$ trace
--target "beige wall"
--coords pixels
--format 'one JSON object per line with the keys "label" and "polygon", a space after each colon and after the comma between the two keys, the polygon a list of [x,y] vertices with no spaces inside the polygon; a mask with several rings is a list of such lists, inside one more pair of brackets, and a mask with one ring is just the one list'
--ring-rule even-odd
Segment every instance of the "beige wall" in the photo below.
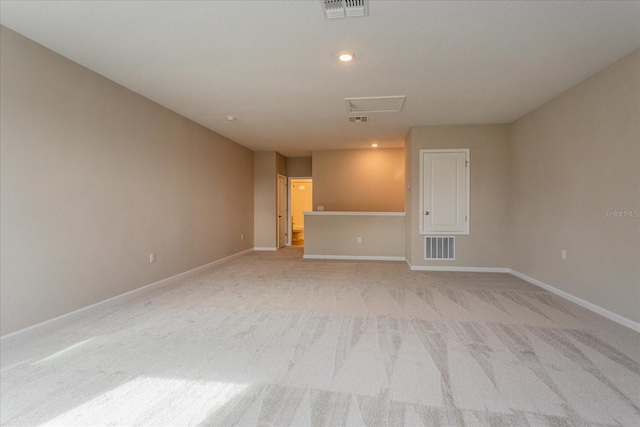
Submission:
{"label": "beige wall", "polygon": [[277,192],[276,151],[270,151],[268,152],[254,152],[254,221],[255,237],[254,246],[257,248],[277,248]]}
{"label": "beige wall", "polygon": [[277,228],[277,194],[278,174],[287,176],[287,158],[275,151],[254,152],[254,222],[255,236],[254,247],[261,249],[275,249],[278,243]]}
{"label": "beige wall", "polygon": [[413,217],[412,182],[413,171],[412,167],[413,143],[413,127],[409,132],[405,140],[405,154],[404,158],[405,164],[405,184],[404,188],[405,196],[405,259],[410,263],[411,263],[413,251],[412,250],[412,243],[413,239],[412,234],[414,230],[412,226]]}
{"label": "beige wall", "polygon": [[320,205],[324,206],[326,211],[364,211],[387,212],[404,212],[404,149],[368,149],[366,150],[336,150],[314,151],[312,155],[314,188],[314,210]]}
{"label": "beige wall", "polygon": [[[15,331],[211,262],[253,247],[253,159],[251,151],[160,106],[3,27],[1,31],[0,108],[1,182],[0,218],[2,227],[0,289],[2,335]],[[156,263],[149,263],[150,252],[156,253]]]}
{"label": "beige wall", "polygon": [[[401,216],[344,215],[321,215],[317,213],[305,214],[305,257],[312,256],[386,257],[404,259],[404,239],[405,217]],[[357,237],[361,237],[361,243],[357,243]]]}
{"label": "beige wall", "polygon": [[277,152],[276,153],[276,173],[284,176],[288,176],[287,171],[287,158],[281,154]]}
{"label": "beige wall", "polygon": [[508,153],[508,143],[509,129],[508,125],[473,125],[471,126],[449,126],[413,127],[407,139],[407,149],[412,153],[406,160],[411,163],[407,178],[411,183],[411,190],[407,192],[411,200],[409,212],[419,213],[420,176],[419,153],[422,149],[470,148],[470,235],[456,236],[456,259],[452,261],[424,261],[424,236],[419,234],[419,215],[407,216],[407,232],[410,239],[410,245],[407,257],[412,266],[454,266],[496,268],[506,268],[508,256],[508,209],[508,184],[509,176]]}
{"label": "beige wall", "polygon": [[304,177],[308,178],[312,176],[312,157],[287,157],[287,171],[289,177]]}
{"label": "beige wall", "polygon": [[[640,51],[636,51],[513,123],[511,130],[510,160],[511,168],[510,203],[511,267],[517,271],[637,322],[640,318],[640,220],[636,217],[603,217],[603,211],[632,211],[640,209]],[[562,249],[567,250],[567,261],[562,261],[560,255]]]}

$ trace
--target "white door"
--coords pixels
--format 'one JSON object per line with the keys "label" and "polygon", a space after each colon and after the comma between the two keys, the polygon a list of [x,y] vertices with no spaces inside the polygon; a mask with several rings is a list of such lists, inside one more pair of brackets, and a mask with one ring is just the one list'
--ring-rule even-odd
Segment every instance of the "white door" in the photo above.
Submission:
{"label": "white door", "polygon": [[421,219],[421,233],[426,234],[469,234],[468,219],[468,150],[463,150],[421,150],[421,164],[422,168],[421,184],[422,188]]}
{"label": "white door", "polygon": [[287,200],[287,178],[284,176],[278,174],[277,209],[278,213],[277,224],[278,248],[283,248],[286,244],[286,236]]}

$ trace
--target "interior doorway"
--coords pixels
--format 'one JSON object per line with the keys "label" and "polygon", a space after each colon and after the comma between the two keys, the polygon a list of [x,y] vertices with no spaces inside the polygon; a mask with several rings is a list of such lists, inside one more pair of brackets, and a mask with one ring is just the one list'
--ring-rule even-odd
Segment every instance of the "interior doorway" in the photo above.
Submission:
{"label": "interior doorway", "polygon": [[290,196],[290,209],[291,215],[289,235],[290,239],[289,244],[293,246],[304,246],[304,216],[303,212],[308,211],[312,211],[313,203],[313,184],[311,178],[290,178],[289,192]]}
{"label": "interior doorway", "polygon": [[287,177],[278,174],[277,201],[277,207],[278,213],[277,224],[278,248],[281,248],[285,246],[287,242],[287,226],[286,228],[287,220]]}

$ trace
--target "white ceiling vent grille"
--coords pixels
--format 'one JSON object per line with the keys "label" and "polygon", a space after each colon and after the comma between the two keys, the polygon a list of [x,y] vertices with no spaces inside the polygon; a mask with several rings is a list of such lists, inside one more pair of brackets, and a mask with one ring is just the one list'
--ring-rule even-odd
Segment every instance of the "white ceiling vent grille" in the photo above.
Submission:
{"label": "white ceiling vent grille", "polygon": [[348,118],[349,122],[358,123],[364,123],[368,122],[368,117],[366,116],[349,116]]}
{"label": "white ceiling vent grille", "polygon": [[455,260],[455,237],[427,237],[425,239],[425,260]]}
{"label": "white ceiling vent grille", "polygon": [[362,17],[368,15],[368,0],[320,0],[323,10],[326,19],[333,19],[355,17]]}
{"label": "white ceiling vent grille", "polygon": [[348,108],[349,113],[367,113],[390,112],[401,112],[406,96],[383,96],[380,97],[345,98]]}

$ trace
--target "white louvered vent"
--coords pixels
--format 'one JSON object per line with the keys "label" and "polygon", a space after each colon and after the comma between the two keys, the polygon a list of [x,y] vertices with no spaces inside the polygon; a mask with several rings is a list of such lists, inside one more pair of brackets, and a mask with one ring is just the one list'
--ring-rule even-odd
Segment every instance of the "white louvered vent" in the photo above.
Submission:
{"label": "white louvered vent", "polygon": [[326,19],[333,19],[355,17],[360,17],[368,15],[368,0],[320,0],[323,10]]}
{"label": "white louvered vent", "polygon": [[441,237],[439,236],[435,237],[427,236],[425,239],[425,260],[455,260],[455,237],[446,236]]}
{"label": "white louvered vent", "polygon": [[349,116],[348,119],[349,122],[358,123],[364,123],[368,122],[368,116]]}

